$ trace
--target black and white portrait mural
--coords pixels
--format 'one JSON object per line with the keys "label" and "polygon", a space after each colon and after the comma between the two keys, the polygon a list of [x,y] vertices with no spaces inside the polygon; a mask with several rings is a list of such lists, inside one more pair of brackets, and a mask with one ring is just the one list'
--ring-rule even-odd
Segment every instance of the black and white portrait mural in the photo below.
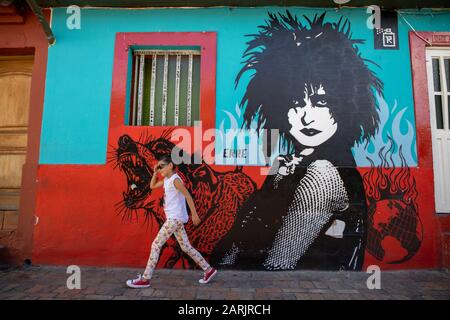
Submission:
{"label": "black and white portrait mural", "polygon": [[240,103],[244,119],[243,127],[248,130],[252,123],[257,123],[257,129],[278,129],[285,154],[280,154],[272,167],[276,169],[275,174],[267,176],[261,188],[253,193],[239,209],[233,226],[215,247],[211,262],[221,268],[280,270],[298,269],[358,270],[362,268],[367,239],[367,208],[363,180],[357,169],[351,149],[356,143],[363,143],[377,132],[379,121],[375,94],[383,95],[383,83],[369,67],[375,64],[361,56],[357,46],[365,40],[352,39],[350,22],[343,18],[334,22],[327,22],[324,14],[304,18],[304,25],[297,17],[288,13],[269,14],[265,25],[259,27],[259,33],[250,36],[247,49],[243,54],[245,62],[236,79],[236,85],[244,74],[252,74]]}

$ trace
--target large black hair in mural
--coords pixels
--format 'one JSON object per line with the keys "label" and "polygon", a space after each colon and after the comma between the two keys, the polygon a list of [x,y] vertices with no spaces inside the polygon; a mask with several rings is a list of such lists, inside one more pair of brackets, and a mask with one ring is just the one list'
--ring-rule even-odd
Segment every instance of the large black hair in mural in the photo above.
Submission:
{"label": "large black hair in mural", "polygon": [[[325,22],[325,13],[310,20],[305,15],[308,25],[303,25],[287,11],[286,15],[269,13],[269,18],[266,26],[260,26],[260,32],[252,37],[244,54],[245,64],[237,76],[236,86],[244,73],[253,72],[240,105],[244,110],[244,127],[249,128],[253,120],[257,120],[257,128],[278,129],[285,142],[298,149],[310,144],[320,145],[318,152],[325,150],[327,159],[334,159],[335,164],[354,165],[353,158],[334,153],[338,150],[349,150],[355,142],[370,138],[377,130],[379,122],[374,91],[382,94],[383,84],[368,67],[366,63],[374,63],[361,57],[356,44],[363,44],[365,40],[351,39],[350,21],[342,18],[336,23]],[[321,109],[327,108],[330,116],[339,129],[326,141],[327,133],[305,132],[296,133],[304,128],[294,128],[292,122],[298,118],[305,127],[310,121],[307,114],[302,118],[293,112],[306,107]],[[324,116],[320,116],[323,121],[327,120]],[[340,142],[337,148],[333,143]]]}
{"label": "large black hair in mural", "polygon": [[252,36],[244,53],[245,65],[236,77],[236,85],[244,73],[253,72],[240,105],[244,110],[244,128],[250,128],[255,121],[258,129],[279,129],[284,146],[289,150],[289,154],[281,155],[274,166],[277,170],[276,174],[268,177],[260,190],[253,194],[239,211],[233,228],[216,247],[213,257],[213,263],[222,267],[280,270],[299,268],[360,270],[363,264],[367,233],[367,210],[362,179],[356,168],[351,151],[353,145],[367,139],[376,132],[379,122],[375,92],[382,94],[382,83],[366,65],[369,61],[362,58],[356,46],[364,41],[351,39],[350,23],[342,18],[336,23],[325,22],[325,14],[310,19],[305,16],[308,24],[304,25],[287,11],[286,14],[270,14],[266,25],[259,27],[259,33]]}

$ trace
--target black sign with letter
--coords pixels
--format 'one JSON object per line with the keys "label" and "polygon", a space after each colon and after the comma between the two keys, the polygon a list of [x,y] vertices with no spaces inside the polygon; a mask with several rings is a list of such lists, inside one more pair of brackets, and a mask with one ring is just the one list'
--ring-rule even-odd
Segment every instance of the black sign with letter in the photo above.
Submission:
{"label": "black sign with letter", "polygon": [[374,49],[392,49],[399,50],[398,35],[398,20],[397,13],[393,11],[381,11],[380,29],[374,28]]}

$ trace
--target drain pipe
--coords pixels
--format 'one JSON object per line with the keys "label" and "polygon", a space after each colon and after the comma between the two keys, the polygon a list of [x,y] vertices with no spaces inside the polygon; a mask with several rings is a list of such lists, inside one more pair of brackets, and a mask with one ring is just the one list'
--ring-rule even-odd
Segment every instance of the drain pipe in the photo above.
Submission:
{"label": "drain pipe", "polygon": [[26,1],[33,12],[39,21],[44,31],[50,46],[54,44],[56,40],[52,31],[47,21],[46,21],[44,16],[42,10],[36,2],[35,0],[26,0]]}

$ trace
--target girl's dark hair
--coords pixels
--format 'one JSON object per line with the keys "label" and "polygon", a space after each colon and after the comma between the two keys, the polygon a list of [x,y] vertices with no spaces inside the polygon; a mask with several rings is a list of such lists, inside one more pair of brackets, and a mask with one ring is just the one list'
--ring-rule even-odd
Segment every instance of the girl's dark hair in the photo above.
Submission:
{"label": "girl's dark hair", "polygon": [[307,25],[303,25],[287,10],[285,15],[268,13],[269,17],[264,26],[259,26],[259,33],[250,35],[251,39],[243,56],[245,64],[237,76],[235,82],[236,88],[243,73],[251,72],[251,76],[239,106],[245,110],[243,127],[249,129],[255,120],[258,129],[279,129],[282,144],[289,149],[295,147],[296,141],[289,133],[290,128],[287,117],[288,110],[292,107],[292,100],[303,101],[305,83],[315,86],[322,84],[326,92],[330,112],[338,125],[338,130],[332,140],[342,148],[350,149],[355,143],[367,140],[378,131],[379,119],[374,91],[382,95],[383,83],[367,66],[366,62],[376,64],[371,61],[362,58],[356,44],[363,44],[364,40],[351,39],[350,22],[342,18],[336,23],[324,22],[325,14],[315,15],[312,21],[306,15]]}
{"label": "girl's dark hair", "polygon": [[167,155],[162,155],[156,159],[158,159],[158,161],[161,161],[165,163],[165,164],[169,164],[171,163],[175,169],[176,166],[175,163],[172,161],[171,156],[166,154]]}

